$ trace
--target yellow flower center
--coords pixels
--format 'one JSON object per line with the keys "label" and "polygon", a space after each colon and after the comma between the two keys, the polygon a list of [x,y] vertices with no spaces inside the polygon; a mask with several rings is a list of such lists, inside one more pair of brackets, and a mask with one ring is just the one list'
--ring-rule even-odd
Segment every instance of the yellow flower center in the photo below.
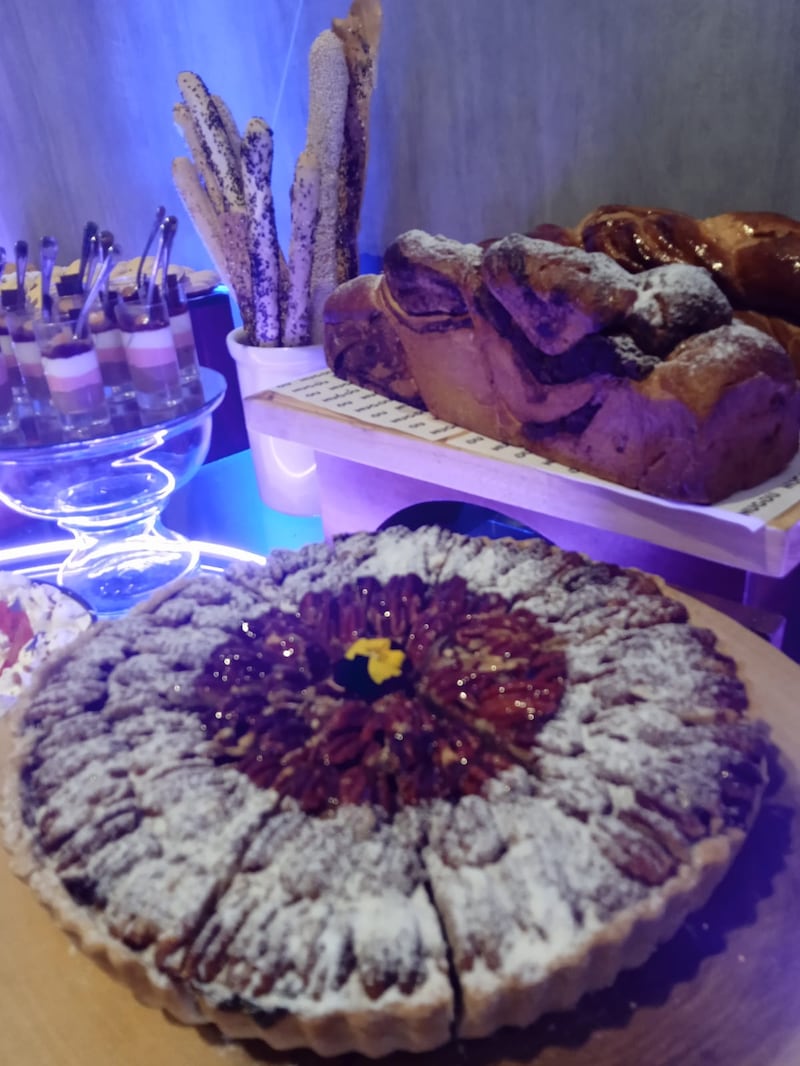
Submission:
{"label": "yellow flower center", "polygon": [[345,658],[351,661],[360,656],[367,658],[367,671],[370,678],[378,686],[387,680],[401,675],[406,654],[401,650],[392,648],[390,638],[359,638],[350,647],[345,654]]}

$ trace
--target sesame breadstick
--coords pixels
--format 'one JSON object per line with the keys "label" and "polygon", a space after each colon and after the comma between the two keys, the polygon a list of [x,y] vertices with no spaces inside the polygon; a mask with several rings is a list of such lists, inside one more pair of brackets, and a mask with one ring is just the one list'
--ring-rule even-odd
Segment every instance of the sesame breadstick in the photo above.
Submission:
{"label": "sesame breadstick", "polygon": [[315,234],[311,285],[312,335],[316,341],[321,335],[322,306],[337,284],[336,248],[336,230],[338,210],[338,183],[339,163],[342,152],[344,122],[349,80],[342,42],[330,29],[319,34],[312,45],[309,57],[309,116],[306,147],[318,160],[320,173],[319,219]]}
{"label": "sesame breadstick", "polygon": [[291,241],[289,253],[289,285],[284,327],[284,344],[288,346],[307,345],[311,339],[311,320],[310,287],[314,248],[314,238],[319,218],[320,172],[318,163],[311,150],[305,149],[298,159],[291,191]]}
{"label": "sesame breadstick", "polygon": [[204,185],[214,211],[220,214],[224,209],[223,198],[219,183],[210,163],[208,152],[204,141],[198,132],[189,108],[183,102],[173,105],[173,120],[183,136],[195,167]]}
{"label": "sesame breadstick", "polygon": [[186,210],[211,258],[215,268],[224,284],[231,288],[231,281],[221,237],[221,227],[207,190],[202,184],[197,169],[189,158],[179,157],[172,161],[172,175],[174,183]]}
{"label": "sesame breadstick", "polygon": [[275,346],[281,343],[279,249],[271,182],[273,158],[273,132],[263,119],[255,118],[248,123],[241,147],[241,168],[248,229],[248,244],[254,320],[254,342],[259,345]]}
{"label": "sesame breadstick", "polygon": [[255,323],[249,253],[248,219],[245,211],[225,211],[219,217],[222,238],[231,284],[241,315],[248,342],[252,344],[255,331]]}
{"label": "sesame breadstick", "polygon": [[333,30],[342,42],[349,73],[349,87],[344,128],[344,144],[340,161],[337,230],[337,281],[341,283],[357,275],[359,268],[357,241],[364,190],[367,158],[370,104],[377,76],[377,61],[382,21],[381,0],[353,0],[348,17],[333,20]]}

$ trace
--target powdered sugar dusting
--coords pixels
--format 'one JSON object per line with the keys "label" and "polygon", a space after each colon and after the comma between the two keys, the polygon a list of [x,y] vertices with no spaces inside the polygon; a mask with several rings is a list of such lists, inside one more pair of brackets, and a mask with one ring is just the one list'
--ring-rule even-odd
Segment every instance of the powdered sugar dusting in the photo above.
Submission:
{"label": "powdered sugar dusting", "polygon": [[723,326],[684,343],[674,352],[674,358],[686,363],[690,371],[702,373],[703,368],[716,364],[723,367],[730,365],[736,353],[740,351],[742,346],[748,344],[758,350],[770,350],[790,367],[789,361],[778,344],[763,332],[736,320],[729,325]]}
{"label": "powdered sugar dusting", "polygon": [[645,299],[659,293],[669,302],[677,299],[705,304],[712,303],[722,309],[730,309],[730,304],[707,270],[703,267],[680,263],[669,263],[645,271],[633,276],[639,294],[637,299]]}
{"label": "powdered sugar dusting", "polygon": [[475,269],[479,267],[483,252],[479,245],[471,244],[464,244],[441,235],[432,235],[417,228],[404,233],[397,242],[405,254],[416,261],[427,260],[440,263],[455,262],[467,269]]}
{"label": "powdered sugar dusting", "polygon": [[[95,628],[77,653],[55,665],[52,678],[32,695],[23,723],[27,753],[20,781],[20,805],[34,858],[108,937],[149,959],[153,983],[175,981],[202,1014],[256,1017],[266,1040],[306,1042],[331,1054],[353,1048],[380,1055],[395,1047],[425,1048],[444,1042],[453,1021],[457,993],[464,997],[460,1033],[473,1036],[503,1021],[523,1022],[604,927],[692,868],[697,841],[742,829],[760,796],[763,736],[741,717],[746,701],[732,664],[717,653],[712,636],[687,624],[683,607],[663,596],[650,578],[533,542],[481,541],[430,527],[413,533],[399,527],[278,554],[266,568],[240,564],[221,578],[193,578],[125,619]],[[302,598],[310,591],[334,591],[367,576],[383,583],[410,573],[429,585],[461,577],[473,591],[501,596],[511,611],[527,610],[549,627],[543,642],[566,656],[566,688],[558,710],[542,724],[531,747],[475,794],[402,805],[394,816],[377,803],[343,803],[319,817],[305,813],[295,800],[259,787],[211,749],[191,697],[208,655],[258,613],[283,608],[289,633]],[[318,1035],[325,1024],[339,1032],[334,1050]],[[485,741],[490,748],[503,742],[498,729]]]}
{"label": "powdered sugar dusting", "polygon": [[566,245],[557,245],[547,241],[515,234],[503,239],[506,242],[515,243],[524,249],[525,253],[541,263],[565,264],[583,272],[599,287],[612,287],[624,289],[630,289],[632,285],[632,277],[610,257],[602,253],[588,252],[579,247]]}

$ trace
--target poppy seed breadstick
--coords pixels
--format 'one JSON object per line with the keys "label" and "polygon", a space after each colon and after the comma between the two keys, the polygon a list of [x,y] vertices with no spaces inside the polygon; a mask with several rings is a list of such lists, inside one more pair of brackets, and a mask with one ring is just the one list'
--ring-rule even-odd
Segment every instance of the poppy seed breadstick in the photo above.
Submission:
{"label": "poppy seed breadstick", "polygon": [[254,322],[254,343],[266,346],[280,345],[281,340],[280,299],[280,258],[271,181],[273,160],[273,132],[263,119],[253,118],[247,125],[241,147],[241,168],[248,229],[248,242]]}
{"label": "poppy seed breadstick", "polygon": [[241,154],[241,142],[242,138],[235,120],[226,102],[218,94],[212,94],[211,98],[215,105],[218,111],[227,135],[229,143],[233,151],[236,160],[239,161]]}
{"label": "poppy seed breadstick", "polygon": [[285,334],[290,285],[290,278],[288,262],[281,249],[279,262],[280,276],[280,313],[282,344],[288,347],[288,343],[285,339]]}
{"label": "poppy seed breadstick", "polygon": [[244,211],[244,203],[240,171],[235,150],[230,143],[225,123],[204,82],[198,75],[188,71],[178,74],[178,85],[191,114],[200,137],[206,147],[210,167],[220,187],[225,211]]}
{"label": "poppy seed breadstick", "polygon": [[204,140],[199,134],[190,110],[186,104],[180,103],[173,106],[173,120],[182,134],[193,161],[195,167],[202,181],[214,211],[220,214],[224,209],[224,203],[221,189],[215,173],[212,169],[208,152]]}
{"label": "poppy seed breadstick", "polygon": [[338,210],[338,184],[339,164],[342,152],[344,120],[349,82],[348,70],[341,41],[330,29],[320,33],[311,46],[309,58],[309,115],[306,147],[317,159],[320,170],[319,220],[316,229],[311,281],[312,335],[315,339],[321,336],[323,304],[337,284],[336,233]]}
{"label": "poppy seed breadstick", "polygon": [[215,211],[207,190],[203,185],[197,170],[192,161],[185,157],[176,157],[172,163],[172,173],[173,181],[186,210],[212,261],[224,284],[231,288],[231,281],[222,241],[220,221]]}
{"label": "poppy seed breadstick", "polygon": [[320,173],[318,162],[310,149],[305,149],[298,159],[291,191],[291,241],[289,253],[289,286],[283,334],[284,344],[288,346],[307,345],[311,339],[311,321],[310,288],[314,249],[314,237],[319,217]]}

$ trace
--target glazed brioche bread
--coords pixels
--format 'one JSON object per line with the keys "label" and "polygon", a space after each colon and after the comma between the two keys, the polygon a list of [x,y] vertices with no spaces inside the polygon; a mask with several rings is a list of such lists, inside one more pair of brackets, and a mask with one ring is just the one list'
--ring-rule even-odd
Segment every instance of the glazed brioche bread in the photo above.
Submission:
{"label": "glazed brioche bread", "polygon": [[565,234],[562,243],[516,234],[480,247],[410,230],[386,251],[383,275],[358,278],[337,289],[325,308],[325,349],[329,366],[342,378],[427,409],[440,418],[607,479],[660,496],[708,504],[781,471],[798,448],[798,384],[786,351],[766,334],[733,319],[730,302],[701,263],[668,262],[634,272],[610,256],[584,250]]}
{"label": "glazed brioche bread", "polygon": [[772,212],[731,212],[700,220],[675,210],[621,205],[604,205],[592,211],[572,229],[544,223],[530,235],[607,254],[628,271],[635,273],[663,264],[681,262],[705,267],[731,303],[736,317],[772,335],[789,353],[800,376],[800,221]]}

